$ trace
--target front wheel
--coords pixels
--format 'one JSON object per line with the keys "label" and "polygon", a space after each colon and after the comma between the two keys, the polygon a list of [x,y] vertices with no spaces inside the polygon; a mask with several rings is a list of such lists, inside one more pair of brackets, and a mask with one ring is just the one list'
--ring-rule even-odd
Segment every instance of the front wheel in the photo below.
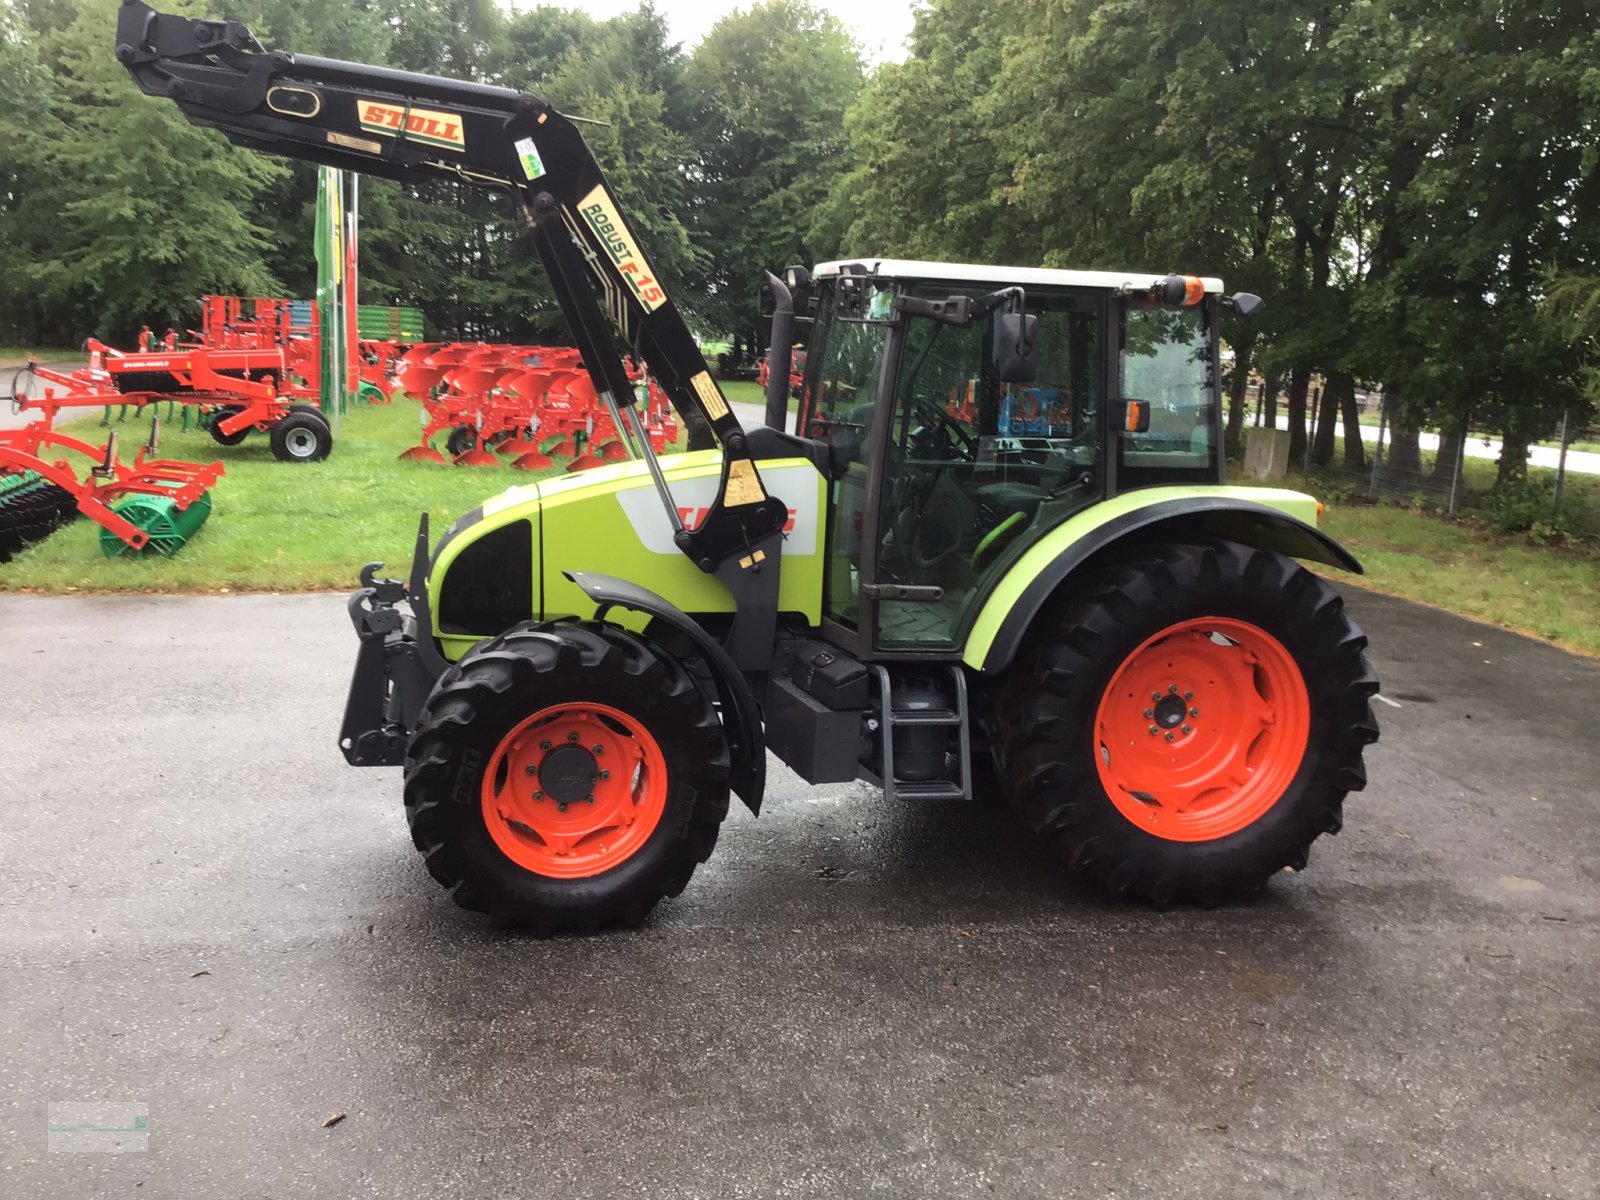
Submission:
{"label": "front wheel", "polygon": [[405,801],[413,839],[431,874],[461,906],[537,932],[593,931],[607,924],[639,924],[662,897],[680,894],[697,866],[711,854],[729,801],[729,754],[719,719],[707,695],[674,659],[633,634],[598,623],[541,625],[529,623],[476,647],[440,679],[413,733],[405,766]]}
{"label": "front wheel", "polygon": [[1109,568],[1056,617],[1008,673],[997,692],[989,723],[1002,785],[1019,812],[1073,870],[1119,893],[1155,900],[1203,902],[1260,889],[1281,868],[1304,868],[1314,839],[1340,829],[1344,796],[1364,786],[1363,749],[1378,736],[1369,701],[1379,685],[1363,654],[1367,639],[1344,612],[1341,598],[1319,578],[1282,556],[1227,541],[1153,548],[1146,557]]}

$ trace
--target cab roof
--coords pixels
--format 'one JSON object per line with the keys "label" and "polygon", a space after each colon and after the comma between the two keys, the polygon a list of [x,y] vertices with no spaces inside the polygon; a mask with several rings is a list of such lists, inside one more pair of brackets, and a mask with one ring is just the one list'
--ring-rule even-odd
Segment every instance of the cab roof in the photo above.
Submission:
{"label": "cab roof", "polygon": [[[817,265],[812,276],[819,278],[839,276],[848,267],[860,267],[871,277],[990,284],[995,283],[1039,287],[1062,287],[1145,291],[1165,277],[1166,272],[1092,271],[994,265],[950,263],[880,258],[859,258],[831,261]],[[1207,295],[1223,292],[1223,280],[1213,277],[1201,277]]]}

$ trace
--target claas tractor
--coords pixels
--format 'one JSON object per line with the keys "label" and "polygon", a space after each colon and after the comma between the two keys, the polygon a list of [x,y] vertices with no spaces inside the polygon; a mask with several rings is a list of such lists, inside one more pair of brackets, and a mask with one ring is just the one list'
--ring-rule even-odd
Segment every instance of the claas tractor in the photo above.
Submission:
{"label": "claas tractor", "polygon": [[[1365,638],[1328,582],[1294,560],[1357,572],[1360,564],[1318,529],[1318,501],[1293,491],[1225,485],[1219,399],[1220,316],[1248,317],[1262,302],[1210,278],[1156,273],[1055,270],[858,258],[768,276],[774,353],[765,424],[740,422],[571,117],[519,90],[263,49],[242,24],[162,15],[124,0],[115,51],[142,88],[245,147],[405,181],[443,179],[503,191],[520,210],[598,395],[629,443],[629,461],[513,487],[454,519],[435,545],[423,514],[407,579],[381,578],[369,563],[348,606],[360,642],[339,744],[354,766],[401,765],[410,831],[429,871],[459,905],[543,933],[639,922],[711,855],[732,794],[759,813],[770,752],[811,785],[865,780],[904,803],[1000,794],[1069,871],[1124,896],[1209,904],[1305,866],[1312,842],[1339,829],[1345,795],[1364,786],[1363,748],[1377,737]],[[691,434],[686,453],[653,452],[624,359],[631,354],[666,392]],[[807,351],[797,429],[785,431],[790,349],[802,334]]]}

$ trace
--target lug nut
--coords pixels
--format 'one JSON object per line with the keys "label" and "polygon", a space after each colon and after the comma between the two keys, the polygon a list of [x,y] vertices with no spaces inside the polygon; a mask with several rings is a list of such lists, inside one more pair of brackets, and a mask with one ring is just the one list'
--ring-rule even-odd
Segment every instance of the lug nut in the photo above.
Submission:
{"label": "lug nut", "polygon": [[1195,718],[1200,717],[1200,710],[1196,707],[1191,707],[1189,711],[1190,717]]}
{"label": "lug nut", "polygon": [[1154,717],[1154,710],[1148,708],[1144,710],[1144,714],[1145,718],[1150,719]]}
{"label": "lug nut", "polygon": [[594,755],[598,756],[603,753],[603,746],[598,743],[592,746],[591,750]]}
{"label": "lug nut", "polygon": [[1192,727],[1185,723],[1181,728],[1183,733],[1187,735],[1193,733]]}
{"label": "lug nut", "polygon": [[1152,701],[1158,701],[1162,698],[1162,694],[1157,691],[1152,693]]}
{"label": "lug nut", "polygon": [[610,772],[607,770],[601,770],[599,776],[602,781],[610,779]]}
{"label": "lug nut", "polygon": [[1168,684],[1168,694],[1177,694],[1179,690],[1176,684]]}
{"label": "lug nut", "polygon": [[1191,701],[1194,699],[1194,691],[1187,691],[1183,694],[1185,699]]}
{"label": "lug nut", "polygon": [[576,743],[580,740],[577,732],[570,732],[567,736],[567,743]]}
{"label": "lug nut", "polygon": [[548,752],[552,749],[552,744],[547,740],[543,740],[540,744],[541,751]]}
{"label": "lug nut", "polygon": [[1150,735],[1155,735],[1160,732],[1158,727],[1152,724],[1149,728]]}
{"label": "lug nut", "polygon": [[1169,731],[1165,736],[1165,740],[1169,743],[1175,741],[1175,735]]}
{"label": "lug nut", "polygon": [[526,776],[533,777],[538,774],[538,767],[530,764],[525,770]]}
{"label": "lug nut", "polygon": [[534,794],[534,798],[537,802],[544,798],[542,790],[536,790]]}
{"label": "lug nut", "polygon": [[585,798],[588,803],[593,804],[595,801],[595,796],[591,793],[585,796]]}

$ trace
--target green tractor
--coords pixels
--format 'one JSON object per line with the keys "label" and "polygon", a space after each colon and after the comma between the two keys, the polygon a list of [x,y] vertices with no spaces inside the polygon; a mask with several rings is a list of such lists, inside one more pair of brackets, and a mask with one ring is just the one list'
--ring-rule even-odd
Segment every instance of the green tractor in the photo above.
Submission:
{"label": "green tractor", "polygon": [[[410,830],[430,872],[460,905],[545,933],[639,922],[710,856],[732,793],[759,812],[769,750],[810,784],[867,780],[900,801],[958,799],[997,790],[1070,870],[1121,895],[1209,904],[1304,866],[1314,839],[1339,829],[1345,793],[1364,787],[1363,748],[1377,737],[1365,640],[1331,587],[1294,558],[1359,572],[1359,563],[1317,528],[1317,500],[1291,491],[1225,486],[1219,400],[1220,314],[1251,315],[1261,301],[1200,277],[860,259],[767,277],[774,315],[766,424],[745,426],[727,402],[572,122],[537,98],[508,89],[261,49],[242,24],[170,18],[127,0],[116,51],[142,87],[245,146],[406,180],[444,176],[506,191],[520,207],[599,393],[631,440],[631,461],[512,488],[457,519],[433,546],[424,514],[408,580],[379,579],[369,563],[349,607],[361,643],[339,744],[352,765],[403,765]],[[622,355],[630,349],[646,362],[692,430],[690,451],[656,458],[640,425]],[[810,326],[797,432],[785,432],[790,348],[800,323]]]}

